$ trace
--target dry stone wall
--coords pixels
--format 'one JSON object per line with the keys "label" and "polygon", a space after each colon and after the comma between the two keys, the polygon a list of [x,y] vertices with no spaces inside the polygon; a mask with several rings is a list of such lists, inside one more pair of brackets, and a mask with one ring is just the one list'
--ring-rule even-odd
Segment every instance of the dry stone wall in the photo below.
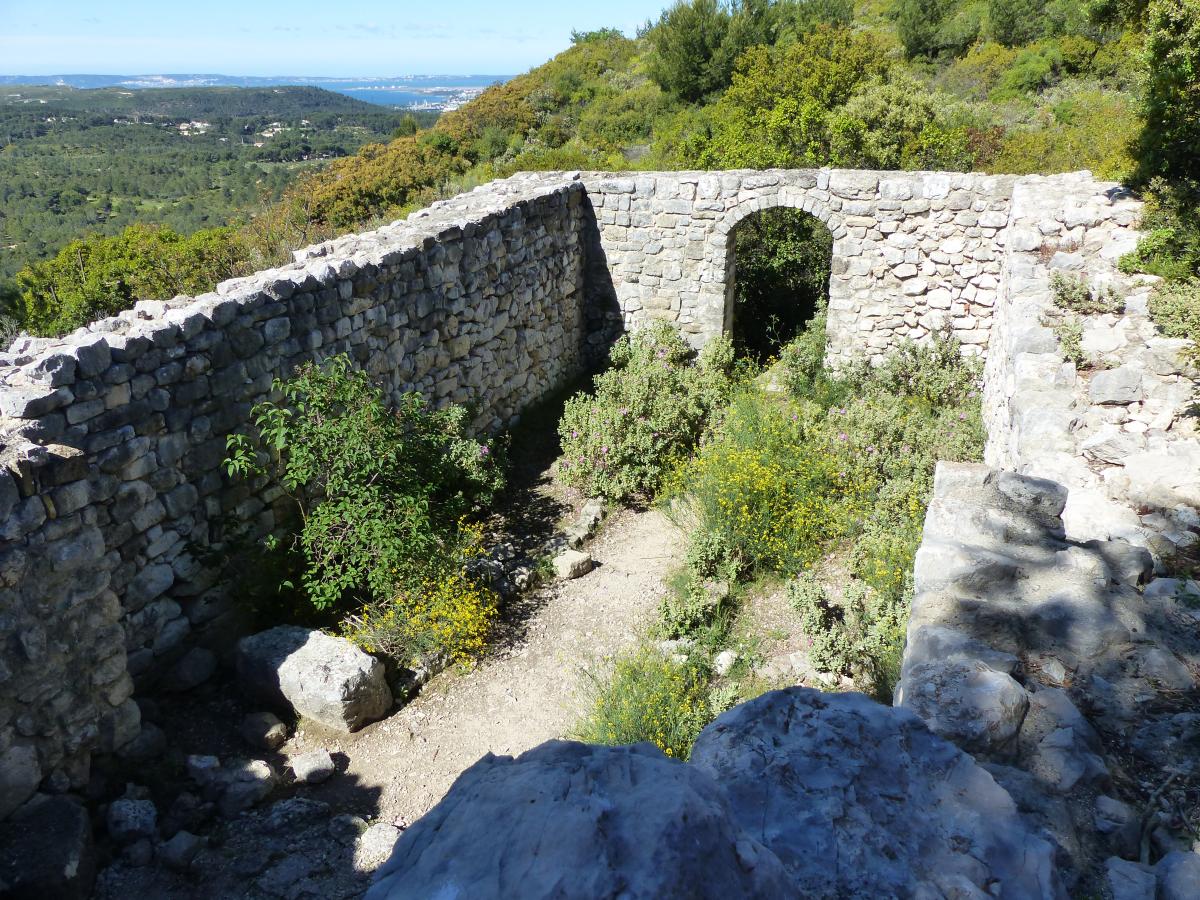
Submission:
{"label": "dry stone wall", "polygon": [[603,262],[590,270],[589,287],[613,332],[649,319],[672,320],[697,346],[730,328],[734,279],[733,236],[739,221],[773,206],[800,209],[822,221],[834,236],[828,329],[830,361],[836,363],[861,354],[876,360],[903,339],[921,340],[933,331],[949,327],[971,353],[982,354],[987,347],[993,311],[997,301],[1013,177],[950,173],[874,172],[842,170],[781,170],[765,171],[641,173],[619,176],[589,173],[582,176],[595,216]]}
{"label": "dry stone wall", "polygon": [[211,564],[210,554],[228,552],[233,535],[248,541],[272,531],[293,513],[280,487],[229,481],[222,468],[226,436],[246,426],[250,408],[301,363],[345,352],[394,395],[417,390],[436,403],[476,401],[481,409],[478,428],[498,426],[581,371],[586,345],[583,300],[583,189],[555,178],[523,178],[496,184],[416,214],[402,223],[299,251],[294,264],[220,285],[216,293],[139,306],[57,341],[27,340],[16,345],[0,367],[3,457],[0,492],[0,818],[21,803],[40,784],[58,791],[86,784],[91,750],[114,751],[139,734],[135,684],[185,688],[211,670],[212,660],[198,645],[226,648],[241,614],[217,579],[249,576]]}

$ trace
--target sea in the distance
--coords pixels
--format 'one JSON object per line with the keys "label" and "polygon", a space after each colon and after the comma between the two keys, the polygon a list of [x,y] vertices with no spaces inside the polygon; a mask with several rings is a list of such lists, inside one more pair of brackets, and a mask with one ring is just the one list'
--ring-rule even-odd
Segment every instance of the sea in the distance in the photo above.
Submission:
{"label": "sea in the distance", "polygon": [[117,75],[70,74],[49,76],[0,75],[0,84],[64,85],[79,88],[119,87],[138,89],[230,86],[265,87],[292,85],[314,86],[342,93],[360,100],[387,107],[438,110],[453,109],[472,99],[489,86],[506,81],[511,76],[497,75],[413,75],[341,78],[304,76],[231,76],[211,74],[179,74]]}

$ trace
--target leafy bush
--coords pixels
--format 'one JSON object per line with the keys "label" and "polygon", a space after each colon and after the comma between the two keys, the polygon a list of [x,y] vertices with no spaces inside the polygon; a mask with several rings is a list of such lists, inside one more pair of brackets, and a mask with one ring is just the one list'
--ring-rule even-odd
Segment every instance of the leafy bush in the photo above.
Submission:
{"label": "leafy bush", "polygon": [[1146,192],[1141,227],[1143,236],[1134,252],[1122,257],[1119,268],[1125,273],[1140,272],[1155,275],[1171,280],[1186,280],[1200,275],[1200,182],[1183,180],[1173,183],[1157,178],[1151,181]]}
{"label": "leafy bush", "polygon": [[831,601],[822,587],[810,573],[803,573],[789,585],[789,602],[800,614],[803,628],[811,640],[809,655],[813,665],[822,671],[852,678],[860,689],[873,693],[880,701],[889,702],[898,679],[903,648],[907,606],[883,602],[859,581],[851,581],[838,603]]}
{"label": "leafy bush", "polygon": [[1051,278],[1051,288],[1054,295],[1054,302],[1061,308],[1083,315],[1116,314],[1123,312],[1125,303],[1113,287],[1092,288],[1085,277],[1073,277],[1056,271]]}
{"label": "leafy bush", "polygon": [[246,249],[235,228],[206,229],[187,237],[167,228],[135,224],[112,237],[90,237],[71,242],[53,258],[23,269],[18,275],[23,328],[38,336],[56,336],[128,308],[141,299],[168,299],[182,293],[198,293],[242,271]]}
{"label": "leafy bush", "polygon": [[697,161],[710,168],[739,168],[801,167],[828,164],[831,111],[846,103],[859,86],[883,75],[890,68],[881,40],[870,34],[822,26],[797,43],[780,47],[753,47],[740,56],[733,81],[712,110],[711,138]]}
{"label": "leafy bush", "polygon": [[1154,321],[1168,337],[1193,340],[1193,357],[1200,360],[1200,277],[1183,282],[1162,284],[1150,297],[1150,310]]}
{"label": "leafy bush", "polygon": [[610,675],[593,679],[591,711],[578,728],[578,739],[588,742],[611,745],[622,745],[648,741],[654,743],[667,755],[680,760],[687,760],[696,737],[713,716],[709,706],[706,673],[693,662],[677,663],[656,649],[648,648],[617,658]]}
{"label": "leafy bush", "polygon": [[970,170],[975,162],[968,148],[968,134],[965,127],[953,127],[946,123],[945,116],[952,105],[947,97],[931,93],[911,76],[893,73],[887,81],[874,81],[861,87],[831,119],[831,153],[835,164],[848,167],[882,169],[911,169]]}
{"label": "leafy bush", "polygon": [[725,46],[729,30],[729,14],[718,0],[680,0],[663,12],[656,26],[648,30],[647,37],[652,52],[648,68],[650,75],[663,90],[682,100],[695,101],[725,86],[728,82],[732,60]]}
{"label": "leafy bush", "polygon": [[1146,14],[1146,32],[1144,61],[1146,77],[1143,95],[1143,108],[1146,124],[1141,141],[1142,177],[1163,176],[1173,179],[1200,179],[1200,161],[1195,150],[1200,144],[1200,93],[1197,89],[1197,81],[1200,76],[1200,0],[1150,0]]}
{"label": "leafy bush", "polygon": [[591,494],[615,500],[652,497],[666,476],[696,445],[713,415],[727,400],[735,382],[732,347],[725,338],[712,341],[697,357],[669,323],[655,323],[617,341],[610,353],[611,368],[595,378],[593,395],[580,394],[568,400],[558,428],[564,452],[557,469],[562,480]]}
{"label": "leafy bush", "polygon": [[304,523],[296,540],[307,562],[302,584],[315,608],[362,610],[352,622],[351,633],[410,662],[433,647],[459,657],[474,649],[495,605],[486,593],[467,583],[461,571],[478,549],[478,536],[460,520],[490,498],[503,482],[492,446],[466,436],[467,411],[460,407],[429,411],[419,395],[406,395],[394,411],[385,404],[382,392],[343,355],[318,366],[307,364],[291,380],[274,384],[282,403],[263,402],[252,411],[257,434],[229,436],[229,474],[244,476],[274,474],[299,503]]}
{"label": "leafy bush", "polygon": [[714,569],[738,572],[794,571],[815,560],[830,542],[843,535],[861,508],[865,487],[852,481],[838,466],[838,459],[815,448],[811,433],[817,423],[801,417],[801,411],[786,403],[775,403],[752,391],[736,397],[716,435],[676,476],[680,492],[686,491],[688,507],[695,520],[690,539],[693,546],[702,542]]}

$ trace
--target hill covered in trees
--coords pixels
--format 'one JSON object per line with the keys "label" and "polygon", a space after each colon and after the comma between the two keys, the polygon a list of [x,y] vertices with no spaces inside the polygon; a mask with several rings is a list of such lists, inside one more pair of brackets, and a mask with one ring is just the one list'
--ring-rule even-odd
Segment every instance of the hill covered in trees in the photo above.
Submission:
{"label": "hill covered in trees", "polygon": [[[81,90],[55,86],[6,85],[0,88],[0,284],[82,234],[112,235],[135,223],[154,223],[184,234],[230,222],[241,212],[278,199],[300,170],[352,153],[369,141],[391,136],[405,120],[402,114],[315,87],[170,89],[142,91],[118,89]],[[418,120],[409,118],[409,130],[415,130]]]}
{"label": "hill covered in trees", "polygon": [[[187,288],[281,257],[284,249],[395,217],[438,198],[517,171],[588,168],[608,170],[831,166],[1031,173],[1087,169],[1150,191],[1156,243],[1142,265],[1170,256],[1194,273],[1197,161],[1193,148],[1200,143],[1200,0],[731,0],[681,0],[631,38],[611,29],[577,34],[567,51],[418,130],[303,173],[244,226],[228,233],[229,252],[198,251]],[[81,285],[80,266],[58,260],[28,270],[20,277],[28,325],[40,331],[62,330],[126,300],[108,294],[98,306],[80,289],[81,303],[71,316],[54,317],[51,286],[60,297]]]}

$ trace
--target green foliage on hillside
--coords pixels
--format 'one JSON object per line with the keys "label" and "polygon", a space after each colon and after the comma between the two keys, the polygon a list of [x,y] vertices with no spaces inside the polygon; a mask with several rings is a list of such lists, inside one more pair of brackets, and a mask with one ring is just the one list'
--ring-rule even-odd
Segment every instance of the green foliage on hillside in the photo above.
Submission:
{"label": "green foliage on hillside", "polygon": [[67,332],[104,316],[113,315],[133,305],[136,300],[149,297],[169,298],[181,294],[202,292],[219,281],[241,273],[246,251],[239,230],[228,227],[202,230],[186,237],[168,228],[134,224],[117,235],[72,241],[51,259],[25,268],[18,275],[19,305],[23,326],[35,335],[50,336]]}
{"label": "green foliage on hillside", "polygon": [[[1178,181],[1196,176],[1198,28],[1196,0],[873,0],[679,0],[631,39],[610,28],[574,35],[572,46],[546,63],[485,93],[422,131],[414,120],[395,121],[377,134],[400,135],[385,143],[374,142],[322,168],[285,171],[256,161],[252,189],[279,200],[255,208],[238,173],[246,162],[216,155],[191,193],[206,198],[219,193],[223,204],[166,200],[138,195],[136,209],[115,192],[104,228],[128,221],[159,221],[187,234],[238,207],[254,212],[242,227],[246,266],[282,259],[287,248],[395,218],[438,198],[520,170],[700,168],[823,166],[966,170],[1023,173],[1090,169],[1101,178]],[[97,205],[96,190],[86,181],[42,200],[63,222],[93,223],[69,212]],[[193,166],[171,166],[167,171],[197,173]]]}
{"label": "green foliage on hillside", "polygon": [[366,142],[390,136],[403,121],[398,113],[318,88],[214,88],[129,91],[117,89],[77,90],[72,88],[7,85],[0,92],[0,293],[20,269],[53,256],[68,243],[89,236],[111,236],[134,224],[155,224],[183,234],[225,225],[265,202],[277,200],[299,171],[354,152]]}

